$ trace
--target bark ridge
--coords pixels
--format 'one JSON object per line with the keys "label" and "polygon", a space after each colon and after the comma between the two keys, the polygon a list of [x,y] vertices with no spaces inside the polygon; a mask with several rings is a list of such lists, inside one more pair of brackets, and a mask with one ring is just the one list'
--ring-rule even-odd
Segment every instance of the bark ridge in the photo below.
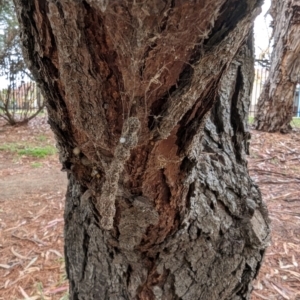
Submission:
{"label": "bark ridge", "polygon": [[43,91],[47,102],[50,124],[56,136],[63,169],[68,172],[69,181],[65,211],[65,252],[71,299],[150,299],[236,299],[249,299],[252,278],[256,275],[269,239],[269,224],[266,211],[258,189],[249,177],[245,155],[247,151],[249,135],[246,121],[253,74],[253,57],[250,30],[261,3],[255,0],[153,1],[63,1],[15,0],[22,29],[24,49],[32,71]]}

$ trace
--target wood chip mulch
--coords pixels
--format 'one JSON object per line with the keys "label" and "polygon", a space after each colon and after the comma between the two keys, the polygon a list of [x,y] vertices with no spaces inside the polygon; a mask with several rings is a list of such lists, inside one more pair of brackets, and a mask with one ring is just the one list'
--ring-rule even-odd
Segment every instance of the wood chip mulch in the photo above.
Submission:
{"label": "wood chip mulch", "polygon": [[251,176],[259,186],[269,210],[269,215],[271,220],[272,236],[271,244],[266,253],[263,265],[261,269],[258,277],[254,284],[254,289],[251,300],[265,299],[270,300],[299,300],[300,298],[300,190],[300,132],[297,128],[292,133],[284,135],[276,133],[267,133],[255,131],[252,132],[251,152],[249,159],[249,167]]}

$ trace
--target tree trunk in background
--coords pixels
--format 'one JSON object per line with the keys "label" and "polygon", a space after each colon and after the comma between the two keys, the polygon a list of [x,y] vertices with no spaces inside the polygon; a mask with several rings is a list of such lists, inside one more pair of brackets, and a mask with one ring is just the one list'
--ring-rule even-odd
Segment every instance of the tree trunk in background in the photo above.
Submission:
{"label": "tree trunk in background", "polygon": [[293,116],[293,108],[295,91],[296,85],[299,81],[300,65],[300,0],[272,0],[270,13],[273,18],[273,27],[274,47],[271,58],[271,67],[268,80],[265,84],[262,92],[258,101],[257,110],[255,118],[255,128],[259,130],[271,132],[279,131],[285,133],[291,129],[290,123]]}
{"label": "tree trunk in background", "polygon": [[65,252],[71,299],[159,299],[164,300],[183,299],[190,300],[249,299],[252,278],[257,274],[269,237],[269,228],[267,214],[258,189],[249,178],[245,156],[248,142],[247,115],[253,76],[252,39],[249,34],[253,19],[258,14],[260,1],[248,0],[156,1],[39,1],[15,0],[22,29],[26,56],[47,100],[50,124],[56,136],[63,168],[68,172],[69,184],[66,198],[65,219]]}

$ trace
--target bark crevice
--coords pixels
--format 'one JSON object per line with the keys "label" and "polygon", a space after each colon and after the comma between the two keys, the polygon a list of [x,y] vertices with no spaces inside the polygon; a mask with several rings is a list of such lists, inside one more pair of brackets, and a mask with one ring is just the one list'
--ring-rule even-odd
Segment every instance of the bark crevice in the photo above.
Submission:
{"label": "bark crevice", "polygon": [[[224,0],[184,1],[151,1],[135,2],[113,1],[101,2],[93,0],[48,2],[47,22],[42,26],[43,13],[33,27],[33,16],[39,13],[38,0],[29,1],[15,0],[23,27],[25,46],[30,45],[27,51],[31,66],[47,98],[51,126],[56,134],[62,163],[68,172],[69,183],[65,211],[65,253],[70,285],[70,299],[90,300],[94,299],[125,300],[133,299],[148,300],[234,299],[239,300],[249,299],[252,279],[256,273],[269,237],[268,219],[259,191],[248,175],[245,158],[247,129],[246,121],[253,70],[253,55],[248,36],[252,22],[258,11],[259,0],[239,0],[240,14],[233,14],[232,19],[224,17],[232,14],[236,0],[226,6]],[[52,52],[42,47],[44,33],[50,30],[55,38]],[[158,27],[167,15],[163,31]]]}

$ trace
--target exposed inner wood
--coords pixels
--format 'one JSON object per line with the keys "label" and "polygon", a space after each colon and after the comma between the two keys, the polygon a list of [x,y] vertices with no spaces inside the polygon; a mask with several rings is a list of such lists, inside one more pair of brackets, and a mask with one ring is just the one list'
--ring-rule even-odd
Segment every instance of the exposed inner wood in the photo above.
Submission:
{"label": "exposed inner wood", "polygon": [[252,48],[250,31],[252,22],[259,10],[260,1],[251,0],[181,1],[31,1],[15,0],[23,29],[25,53],[35,76],[47,100],[50,124],[56,136],[62,165],[69,178],[65,215],[65,249],[71,299],[248,299],[251,289],[251,281],[256,274],[269,238],[269,228],[267,214],[258,189],[248,175],[245,156],[249,135],[246,121],[252,80]]}

